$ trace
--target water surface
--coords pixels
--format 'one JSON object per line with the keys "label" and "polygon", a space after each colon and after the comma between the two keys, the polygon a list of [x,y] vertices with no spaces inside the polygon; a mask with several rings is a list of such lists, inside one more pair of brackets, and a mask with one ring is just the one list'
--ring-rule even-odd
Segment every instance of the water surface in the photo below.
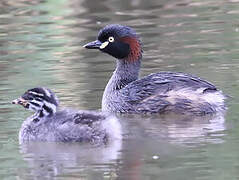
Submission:
{"label": "water surface", "polygon": [[[82,0],[59,0],[13,1],[1,0],[0,5],[0,130],[0,175],[2,179],[140,179],[231,179],[239,179],[239,123],[238,119],[239,85],[239,63],[238,59],[239,45],[239,27],[238,23],[239,7],[239,2],[235,0],[201,1],[184,0],[156,1],[151,0],[147,1],[138,0],[126,1],[103,0],[98,2]],[[96,38],[99,29],[110,23],[117,23],[132,26],[142,38],[144,53],[141,76],[160,71],[179,71],[194,74],[212,82],[226,94],[230,96],[228,100],[228,110],[225,116],[206,117],[202,118],[169,115],[163,116],[118,116],[124,130],[122,142],[104,147],[94,147],[76,144],[34,143],[24,147],[18,144],[18,131],[23,121],[30,113],[10,104],[11,100],[19,96],[27,89],[38,86],[45,86],[56,92],[59,97],[62,106],[68,106],[80,109],[100,109],[101,99],[104,88],[115,66],[115,62],[111,56],[95,51],[85,50],[82,45]]]}

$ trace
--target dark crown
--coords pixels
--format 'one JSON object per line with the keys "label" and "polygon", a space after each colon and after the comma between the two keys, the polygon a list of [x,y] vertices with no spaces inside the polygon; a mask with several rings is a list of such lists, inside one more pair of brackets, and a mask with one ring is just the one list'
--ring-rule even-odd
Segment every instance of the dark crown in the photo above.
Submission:
{"label": "dark crown", "polygon": [[56,96],[50,89],[42,87],[38,87],[36,88],[30,89],[25,92],[21,97],[17,99],[12,102],[14,104],[19,104],[23,106],[25,108],[31,110],[35,112],[37,117],[41,117],[53,115],[56,111],[56,109],[59,104],[58,99]]}
{"label": "dark crown", "polygon": [[116,36],[117,38],[128,37],[137,38],[138,40],[138,37],[134,29],[133,29],[129,27],[117,24],[106,25],[103,29],[101,29],[98,35],[98,40],[101,40],[99,41],[104,42],[108,37],[112,36]]}

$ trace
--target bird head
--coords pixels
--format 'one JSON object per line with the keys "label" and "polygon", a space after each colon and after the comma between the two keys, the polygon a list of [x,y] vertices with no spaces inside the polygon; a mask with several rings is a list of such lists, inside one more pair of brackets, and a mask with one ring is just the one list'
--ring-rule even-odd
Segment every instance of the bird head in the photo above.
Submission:
{"label": "bird head", "polygon": [[16,99],[12,101],[12,104],[17,104],[21,105],[26,109],[28,109],[37,113],[39,113],[40,117],[47,116],[54,114],[56,111],[56,109],[59,104],[58,99],[56,96],[50,89],[42,87],[38,87],[36,88],[30,89],[26,91],[23,95]]}
{"label": "bird head", "polygon": [[108,54],[118,59],[123,59],[127,61],[135,61],[140,59],[142,55],[142,49],[140,40],[135,31],[131,28],[126,26],[116,24],[106,25],[103,29],[100,30],[98,35],[97,40],[94,41],[87,44],[83,46],[88,49],[98,49],[103,52]]}

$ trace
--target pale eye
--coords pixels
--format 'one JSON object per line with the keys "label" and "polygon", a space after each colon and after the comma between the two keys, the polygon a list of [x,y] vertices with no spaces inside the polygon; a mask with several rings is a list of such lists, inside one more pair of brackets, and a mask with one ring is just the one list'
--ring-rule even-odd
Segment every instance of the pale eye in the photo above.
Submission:
{"label": "pale eye", "polygon": [[110,37],[108,38],[109,42],[114,42],[114,37]]}

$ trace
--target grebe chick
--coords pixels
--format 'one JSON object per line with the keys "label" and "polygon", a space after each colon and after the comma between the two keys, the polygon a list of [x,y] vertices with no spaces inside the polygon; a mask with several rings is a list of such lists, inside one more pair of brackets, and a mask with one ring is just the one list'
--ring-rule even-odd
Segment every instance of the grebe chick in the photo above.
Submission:
{"label": "grebe chick", "polygon": [[12,101],[13,104],[17,104],[21,105],[26,109],[33,110],[35,114],[27,118],[23,123],[19,133],[19,142],[21,143],[29,141],[41,141],[64,142],[88,142],[94,144],[105,144],[111,139],[121,139],[121,127],[117,119],[112,116],[108,116],[102,113],[90,111],[83,111],[75,110],[68,108],[58,108],[59,103],[58,99],[54,93],[49,89],[42,87],[38,87],[31,89],[27,90],[21,97]]}
{"label": "grebe chick", "polygon": [[114,112],[145,113],[165,113],[169,112],[182,113],[188,113],[196,115],[212,114],[218,112],[223,112],[225,109],[224,101],[225,97],[213,84],[194,76],[185,73],[165,72],[154,73],[139,79],[139,74],[142,55],[142,47],[141,42],[137,34],[132,28],[121,25],[113,24],[107,26],[100,30],[97,40],[84,45],[85,48],[90,49],[97,49],[116,58],[116,68],[105,89],[102,100],[102,111]]}

